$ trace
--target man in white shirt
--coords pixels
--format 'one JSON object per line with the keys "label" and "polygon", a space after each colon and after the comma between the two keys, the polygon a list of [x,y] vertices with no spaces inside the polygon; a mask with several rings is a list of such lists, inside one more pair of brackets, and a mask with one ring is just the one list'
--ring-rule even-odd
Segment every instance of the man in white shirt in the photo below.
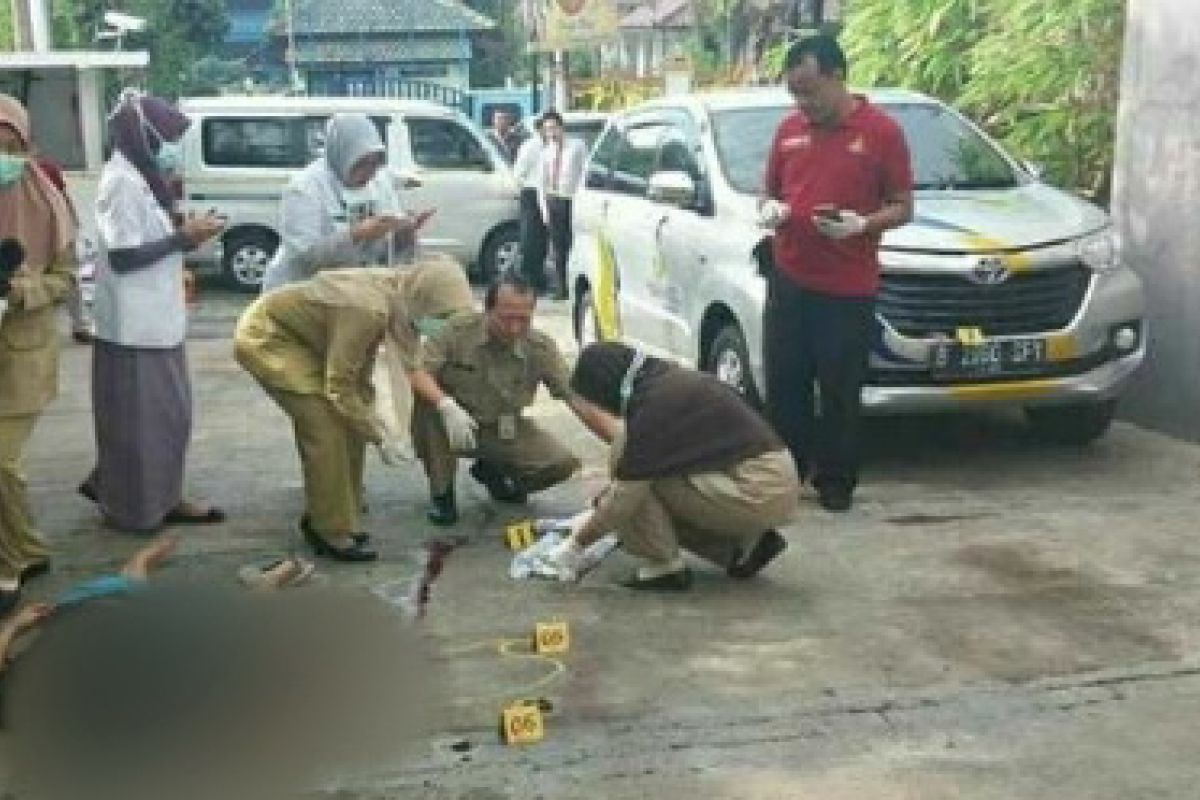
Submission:
{"label": "man in white shirt", "polygon": [[513,168],[515,176],[521,187],[520,202],[520,236],[522,260],[522,272],[529,283],[540,293],[544,293],[546,289],[545,262],[548,248],[546,225],[542,215],[539,193],[541,182],[541,162],[544,145],[541,118],[534,120],[534,134],[525,140],[519,149]]}
{"label": "man in white shirt", "polygon": [[541,179],[539,195],[542,217],[545,221],[553,249],[557,280],[555,300],[568,299],[567,266],[572,240],[572,199],[582,181],[588,150],[582,140],[565,136],[563,117],[552,109],[541,116],[541,133],[545,142],[541,159]]}

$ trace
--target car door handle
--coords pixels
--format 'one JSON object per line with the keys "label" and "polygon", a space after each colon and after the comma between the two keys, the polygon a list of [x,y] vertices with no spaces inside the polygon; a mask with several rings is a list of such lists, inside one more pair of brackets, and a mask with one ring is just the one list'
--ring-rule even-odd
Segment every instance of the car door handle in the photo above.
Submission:
{"label": "car door handle", "polygon": [[662,232],[669,220],[669,216],[663,216],[658,222],[655,229],[655,239],[661,242]]}

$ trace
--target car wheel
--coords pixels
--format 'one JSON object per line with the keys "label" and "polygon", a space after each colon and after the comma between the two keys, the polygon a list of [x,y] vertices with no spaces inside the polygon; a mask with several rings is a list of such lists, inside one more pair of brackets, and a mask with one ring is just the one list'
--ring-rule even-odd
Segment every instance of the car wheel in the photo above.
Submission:
{"label": "car wheel", "polygon": [[754,381],[748,349],[742,332],[736,324],[729,323],[719,330],[710,347],[704,368],[723,383],[735,389],[755,407],[761,407],[761,399]]}
{"label": "car wheel", "polygon": [[227,237],[224,243],[223,272],[226,281],[234,288],[248,292],[256,292],[260,290],[264,279],[266,270],[278,246],[278,241],[274,235],[265,231],[252,230],[235,233]]}
{"label": "car wheel", "polygon": [[1087,445],[1104,435],[1111,425],[1116,409],[1116,400],[1097,403],[1025,408],[1026,417],[1035,435],[1040,439],[1057,444],[1076,446]]}
{"label": "car wheel", "polygon": [[587,345],[601,341],[599,323],[592,298],[591,288],[585,288],[577,294],[574,312],[575,331],[577,343],[581,351]]}
{"label": "car wheel", "polygon": [[519,269],[521,258],[520,238],[518,226],[506,225],[491,235],[485,245],[480,259],[479,270],[479,278],[486,282],[507,271]]}

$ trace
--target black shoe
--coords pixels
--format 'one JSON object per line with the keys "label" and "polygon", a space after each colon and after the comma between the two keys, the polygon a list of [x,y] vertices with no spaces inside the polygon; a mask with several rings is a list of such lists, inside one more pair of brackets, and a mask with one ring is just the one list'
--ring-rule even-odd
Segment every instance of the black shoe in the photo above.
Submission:
{"label": "black shoe", "polygon": [[826,510],[830,512],[839,513],[849,511],[852,505],[852,491],[842,488],[826,487],[819,490],[819,504]]}
{"label": "black shoe", "polygon": [[620,583],[623,587],[635,590],[664,591],[684,591],[691,588],[693,580],[692,571],[685,566],[682,570],[665,574],[654,578],[646,579],[640,578],[636,573],[628,579]]}
{"label": "black shoe", "polygon": [[50,569],[50,558],[45,558],[26,567],[21,571],[20,578],[22,583],[44,575],[48,573]]}
{"label": "black shoe", "polygon": [[[357,544],[365,545],[371,541],[370,534],[363,532],[351,534],[352,540]],[[312,524],[308,514],[303,514],[301,521],[301,529],[303,530]]]}
{"label": "black shoe", "polygon": [[350,562],[371,562],[377,560],[378,556],[377,552],[368,548],[365,543],[352,538],[352,543],[349,547],[339,548],[334,546],[322,539],[312,527],[306,516],[301,521],[301,529],[305,539],[317,556],[327,556],[339,561]]}
{"label": "black shoe", "polygon": [[508,504],[522,504],[526,502],[528,495],[514,479],[503,474],[491,463],[482,459],[477,459],[470,469],[470,474],[487,489],[492,499],[498,502]]}
{"label": "black shoe", "polygon": [[738,579],[747,579],[755,576],[770,562],[788,548],[787,542],[776,530],[772,529],[765,532],[757,541],[745,557],[729,566],[726,573],[731,577]]}
{"label": "black shoe", "polygon": [[442,495],[433,495],[431,505],[427,513],[427,519],[432,523],[439,526],[450,526],[456,524],[459,519],[459,514],[457,509],[454,490],[452,488]]}

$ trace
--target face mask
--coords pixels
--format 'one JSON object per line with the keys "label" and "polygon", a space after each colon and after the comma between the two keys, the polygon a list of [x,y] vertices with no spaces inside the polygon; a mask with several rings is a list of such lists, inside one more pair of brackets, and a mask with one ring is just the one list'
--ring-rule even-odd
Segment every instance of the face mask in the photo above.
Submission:
{"label": "face mask", "polygon": [[183,156],[182,147],[179,142],[167,142],[149,122],[142,118],[142,129],[146,136],[147,147],[151,149],[149,140],[151,136],[158,142],[158,149],[154,156],[157,168],[164,173],[173,173],[177,174],[182,170]]}
{"label": "face mask", "polygon": [[0,187],[9,187],[15,184],[23,177],[28,161],[28,157],[10,154],[0,153]]}
{"label": "face mask", "polygon": [[417,320],[414,327],[423,337],[431,337],[436,335],[444,328],[447,323],[447,319],[435,317],[425,317]]}
{"label": "face mask", "polygon": [[165,173],[179,174],[182,170],[183,160],[182,146],[178,143],[162,142],[155,157],[156,163],[159,170]]}

